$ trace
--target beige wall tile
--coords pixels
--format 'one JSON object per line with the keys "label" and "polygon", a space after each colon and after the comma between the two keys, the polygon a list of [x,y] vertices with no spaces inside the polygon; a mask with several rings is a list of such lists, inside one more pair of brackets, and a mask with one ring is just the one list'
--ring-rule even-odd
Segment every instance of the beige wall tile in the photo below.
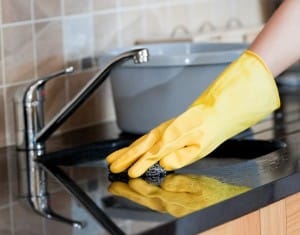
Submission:
{"label": "beige wall tile", "polygon": [[117,0],[94,0],[94,10],[110,9],[116,8],[117,4]]}
{"label": "beige wall tile", "polygon": [[72,18],[68,18],[63,21],[64,26],[63,27],[64,30],[63,35],[63,41],[64,45],[65,57],[67,64],[78,65],[78,63],[82,58],[91,57],[94,55],[94,48],[93,50],[94,42],[93,19],[93,17],[89,15],[87,16],[85,15],[81,17]]}
{"label": "beige wall tile", "polygon": [[190,30],[190,12],[191,8],[190,5],[186,4],[181,4],[169,8],[167,12],[169,13],[166,16],[167,26],[167,35],[171,36],[176,27],[180,26],[184,26],[189,32]]}
{"label": "beige wall tile", "polygon": [[[171,2],[168,0],[150,0],[152,1],[147,0],[143,0],[144,4],[144,5],[148,6],[156,4],[165,4],[172,3],[170,4],[174,3],[174,0],[171,1],[173,2]],[[131,0],[127,0],[129,1]]]}
{"label": "beige wall tile", "polygon": [[138,6],[143,4],[143,0],[121,0],[120,2],[120,6]]}
{"label": "beige wall tile", "polygon": [[61,0],[50,0],[52,1],[46,0],[33,0],[34,2],[34,15],[35,19],[38,19],[52,17],[59,16],[61,13]]}
{"label": "beige wall tile", "polygon": [[[225,27],[227,23],[230,19],[236,19],[241,20],[239,19],[238,6],[237,8],[238,3],[234,0],[230,0],[222,1],[213,0],[210,2],[211,14],[211,23],[217,27],[219,28],[221,27]],[[215,7],[218,5],[220,7]]]}
{"label": "beige wall tile", "polygon": [[[68,124],[68,129],[72,129],[80,127],[98,123],[111,119],[114,114],[113,110],[111,93],[110,90],[110,83],[106,80],[94,93],[72,116],[68,121],[67,126]],[[69,99],[73,98],[78,92],[92,77],[96,71],[92,71],[90,72],[86,72],[70,76],[68,79],[70,95]]]}
{"label": "beige wall tile", "polygon": [[[193,18],[195,21],[199,17],[205,20],[210,22],[214,25],[219,28],[221,27],[225,27],[227,23],[230,19],[238,19],[245,26],[253,26],[261,24],[264,20],[264,14],[263,9],[264,5],[261,0],[255,0],[251,1],[243,0],[239,1],[233,0],[225,0],[221,1],[215,0],[208,1],[202,1],[204,2],[199,1],[191,6],[193,7]],[[205,11],[202,10],[205,9]]]}
{"label": "beige wall tile", "polygon": [[25,85],[12,86],[5,88],[6,90],[6,107],[5,114],[7,118],[6,125],[7,123],[6,130],[6,145],[12,145],[16,143],[15,126],[15,120],[14,101],[14,97],[16,92],[24,86],[26,85],[24,84]]}
{"label": "beige wall tile", "polygon": [[2,0],[2,22],[5,23],[17,22],[19,21],[30,20],[31,18],[31,8],[30,4],[31,0]]}
{"label": "beige wall tile", "polygon": [[108,14],[95,15],[94,18],[94,28],[95,44],[94,49],[96,54],[104,50],[107,50],[118,46],[118,32],[117,15],[113,13]]}
{"label": "beige wall tile", "polygon": [[85,1],[79,0],[64,0],[64,5],[65,15],[80,14],[87,12],[93,11],[92,10],[93,4],[92,0],[83,0]]}
{"label": "beige wall tile", "polygon": [[[145,28],[146,32],[145,37],[168,37],[170,33],[171,29],[169,27],[168,22],[170,22],[166,18],[167,15],[168,17],[168,8],[166,7],[161,7],[159,8],[149,8],[145,9],[144,15],[145,21]],[[160,20],[163,19],[165,20]]]}
{"label": "beige wall tile", "polygon": [[32,25],[22,25],[20,26],[8,27],[3,29],[4,47],[5,75],[7,84],[26,80],[30,80],[34,78],[34,71],[33,50],[32,29]]}
{"label": "beige wall tile", "polygon": [[[65,79],[66,78],[63,77],[49,81],[45,87],[45,124],[64,106],[66,101],[66,96]],[[6,139],[6,145],[14,145],[16,142],[15,128],[14,109],[14,97],[16,92],[23,87],[29,84],[24,84],[22,85],[11,86],[6,88],[7,98],[6,114],[7,118]],[[61,131],[63,127],[58,130]]]}
{"label": "beige wall tile", "polygon": [[3,235],[11,235],[11,227],[10,229],[11,224],[10,217],[9,208],[5,208],[5,209],[0,210],[0,234]]}
{"label": "beige wall tile", "polygon": [[137,40],[138,39],[144,38],[144,22],[143,13],[139,10],[136,10],[132,11],[127,11],[120,13],[121,23],[121,28],[119,31],[121,35],[121,45],[124,46],[129,46],[134,45],[134,44]]}
{"label": "beige wall tile", "polygon": [[[216,2],[217,1],[214,0],[210,1],[199,1],[195,3],[190,6],[190,23],[189,27],[190,31],[194,34],[203,33],[203,31],[210,31],[215,29],[213,28],[218,26],[215,25],[215,12],[217,11],[216,6]],[[214,26],[211,28],[212,27],[207,27],[207,25],[209,25]],[[223,4],[223,0],[222,2],[219,2],[219,4]]]}
{"label": "beige wall tile", "polygon": [[[63,77],[49,81],[45,87],[45,124],[65,105],[66,101],[66,96],[65,79],[66,78]],[[23,87],[29,84],[25,84],[23,85],[11,86],[6,88],[7,98],[7,104],[6,115],[7,119],[6,138],[6,145],[14,145],[16,142],[15,128],[14,97],[16,92]],[[61,129],[58,130],[61,131]]]}
{"label": "beige wall tile", "polygon": [[[49,81],[45,87],[45,123],[48,123],[61,109],[66,103],[67,96],[66,91],[66,77],[62,76],[62,77],[55,79]],[[64,128],[59,128],[58,131],[60,131]]]}
{"label": "beige wall tile", "polygon": [[37,73],[39,77],[43,76],[48,75],[64,68],[63,42],[62,41],[62,24],[60,20],[58,21],[51,21],[43,23],[36,23],[35,26],[36,49],[37,57]]}
{"label": "beige wall tile", "polygon": [[253,26],[262,24],[265,21],[263,9],[263,4],[261,0],[254,0],[250,1],[244,0],[242,0],[237,2],[235,1],[234,0],[232,4],[236,4],[236,14],[237,18],[239,18],[244,25],[249,26]]}

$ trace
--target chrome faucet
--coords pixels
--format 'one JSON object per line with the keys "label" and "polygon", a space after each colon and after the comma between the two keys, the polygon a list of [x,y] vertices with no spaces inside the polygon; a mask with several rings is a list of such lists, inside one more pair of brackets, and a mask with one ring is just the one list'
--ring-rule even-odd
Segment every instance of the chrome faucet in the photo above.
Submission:
{"label": "chrome faucet", "polygon": [[[17,147],[20,151],[19,154],[23,160],[20,161],[26,163],[27,179],[27,184],[26,189],[28,190],[27,194],[30,204],[34,210],[45,217],[61,221],[70,224],[75,228],[79,228],[83,227],[83,223],[65,218],[53,212],[48,202],[47,183],[47,176],[45,171],[37,164],[36,159],[43,157],[45,153],[45,143],[52,133],[71,116],[90,95],[105,81],[113,68],[117,65],[130,59],[133,59],[134,63],[144,63],[148,61],[148,50],[144,48],[127,51],[116,56],[85,85],[74,98],[65,105],[58,114],[55,115],[50,122],[44,125],[44,85],[50,80],[59,76],[73,72],[73,67],[70,67],[44,78],[39,79],[30,84],[21,94],[21,107],[16,107],[16,119],[18,127],[17,136]],[[26,155],[26,160],[24,160],[24,154]]]}
{"label": "chrome faucet", "polygon": [[53,117],[51,121],[44,126],[43,108],[41,100],[41,91],[46,82],[56,76],[74,71],[72,67],[71,67],[52,76],[45,79],[40,79],[30,85],[24,93],[23,104],[25,135],[25,149],[30,150],[43,149],[45,146],[45,142],[50,135],[85,101],[106,79],[114,66],[120,63],[132,58],[135,63],[144,63],[148,61],[148,50],[144,48],[140,49],[137,49],[125,52],[117,56],[91,79],[72,100],[67,103],[58,114]]}

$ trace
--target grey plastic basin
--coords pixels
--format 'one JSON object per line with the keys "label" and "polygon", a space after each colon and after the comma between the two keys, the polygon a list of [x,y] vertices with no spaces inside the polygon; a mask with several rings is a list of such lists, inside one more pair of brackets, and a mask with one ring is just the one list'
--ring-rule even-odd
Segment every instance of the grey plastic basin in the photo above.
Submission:
{"label": "grey plastic basin", "polygon": [[[138,46],[144,47],[149,49],[150,61],[144,64],[135,64],[130,60],[116,67],[110,74],[118,127],[125,132],[140,134],[147,132],[162,122],[176,116],[185,110],[208,86],[220,73],[224,68],[241,54],[246,48],[247,44],[227,43],[168,43],[164,44],[157,44]],[[100,61],[100,65],[105,63],[116,55],[131,48],[122,48],[113,50],[105,53]]]}

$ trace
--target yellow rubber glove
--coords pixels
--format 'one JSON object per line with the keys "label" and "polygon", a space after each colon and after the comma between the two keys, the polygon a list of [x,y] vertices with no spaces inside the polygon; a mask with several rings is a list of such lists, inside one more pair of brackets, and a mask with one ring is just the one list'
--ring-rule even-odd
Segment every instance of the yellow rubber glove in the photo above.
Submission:
{"label": "yellow rubber glove", "polygon": [[280,101],[277,86],[271,73],[260,57],[251,51],[245,51],[239,58],[225,69],[218,77],[187,110],[175,118],[164,123],[139,139],[129,147],[120,150],[108,156],[107,160],[113,173],[119,173],[128,169],[128,175],[133,178],[139,177],[151,166],[157,162],[167,171],[174,170],[192,163],[206,156],[226,140],[255,124],[280,106]]}
{"label": "yellow rubber glove", "polygon": [[166,176],[161,185],[157,186],[149,183],[140,178],[136,179],[130,179],[128,183],[120,182],[114,182],[108,187],[109,192],[115,195],[120,196],[159,212],[164,213],[168,213],[176,217],[180,217],[219,202],[240,194],[249,190],[249,187],[240,186],[223,183],[215,179],[209,177],[198,175],[171,174]]}

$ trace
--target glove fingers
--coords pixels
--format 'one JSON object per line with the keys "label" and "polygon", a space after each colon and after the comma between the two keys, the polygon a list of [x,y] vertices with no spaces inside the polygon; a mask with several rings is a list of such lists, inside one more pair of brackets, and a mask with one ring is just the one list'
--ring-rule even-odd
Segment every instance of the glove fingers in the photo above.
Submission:
{"label": "glove fingers", "polygon": [[149,168],[160,160],[158,155],[154,154],[150,153],[152,152],[148,152],[142,156],[139,160],[130,167],[128,171],[128,175],[132,178],[136,178],[139,177],[145,173]]}
{"label": "glove fingers", "polygon": [[[166,154],[162,154],[160,150],[156,155],[152,153],[156,151],[150,151],[145,154],[135,163],[130,167],[128,171],[128,175],[133,178],[135,178],[139,177],[143,174],[153,165],[159,161],[160,161],[160,165],[166,170],[169,171],[177,169],[188,164],[192,162],[192,160],[196,159],[200,151],[198,145],[190,145],[192,146],[184,147]],[[167,152],[164,149],[163,153]],[[155,149],[155,145],[153,148]]]}
{"label": "glove fingers", "polygon": [[154,136],[150,136],[149,134],[141,137],[136,140],[128,147],[127,147],[117,150],[109,155],[107,156],[106,161],[110,164],[119,158],[131,149],[139,145],[144,143],[145,142],[149,144],[151,144],[149,140],[150,139]]}
{"label": "glove fingers", "polygon": [[139,193],[139,192],[141,188],[137,191],[130,187],[128,184],[120,182],[114,182],[109,186],[108,191],[114,195],[124,197],[132,201],[140,204],[150,208],[154,210],[162,212],[166,212],[164,206],[162,205],[160,200],[155,198],[149,198],[145,197],[145,195]]}
{"label": "glove fingers", "polygon": [[172,121],[173,120],[168,120],[160,125],[156,128],[151,131],[146,135],[143,136],[137,140],[128,147],[128,151],[121,152],[122,156],[118,154],[114,155],[114,153],[109,156],[108,157],[109,160],[115,160],[113,161],[109,161],[111,162],[110,169],[113,173],[119,173],[126,170],[127,169],[144,154],[151,149],[160,138],[161,134]]}
{"label": "glove fingers", "polygon": [[110,169],[113,173],[119,173],[126,170],[127,169],[142,155],[152,147],[155,143],[157,139],[157,136],[153,134],[149,134],[138,139],[133,146],[131,146],[126,149],[128,151],[120,152],[123,155],[119,155],[117,152],[115,156],[113,152],[112,157],[108,155],[108,159],[113,158],[114,161],[111,162]]}
{"label": "glove fingers", "polygon": [[160,204],[163,208],[163,210],[167,212],[176,217],[180,217],[192,212],[200,206],[202,207],[203,202],[200,195],[188,193],[169,192],[161,189],[162,188],[147,183],[141,179],[134,179],[129,181],[130,188],[144,196],[149,202],[152,198],[152,201]]}
{"label": "glove fingers", "polygon": [[106,160],[109,165],[116,160],[121,156],[127,152],[129,148],[127,147],[120,149],[114,152],[107,157]]}
{"label": "glove fingers", "polygon": [[[207,133],[204,133],[199,130],[195,129],[189,133],[189,135],[183,137],[177,140],[174,144],[174,146],[178,146],[175,151],[168,154],[161,158],[160,164],[164,169],[168,171],[177,169],[183,167],[196,161],[206,156],[218,147],[223,141],[222,136],[218,136],[218,138],[214,138]],[[201,142],[198,141],[201,140]]]}
{"label": "glove fingers", "polygon": [[199,145],[190,145],[192,146],[187,146],[176,150],[167,155],[163,156],[159,162],[162,167],[167,171],[171,171],[180,168],[189,164],[197,160],[199,155],[200,149]]}

